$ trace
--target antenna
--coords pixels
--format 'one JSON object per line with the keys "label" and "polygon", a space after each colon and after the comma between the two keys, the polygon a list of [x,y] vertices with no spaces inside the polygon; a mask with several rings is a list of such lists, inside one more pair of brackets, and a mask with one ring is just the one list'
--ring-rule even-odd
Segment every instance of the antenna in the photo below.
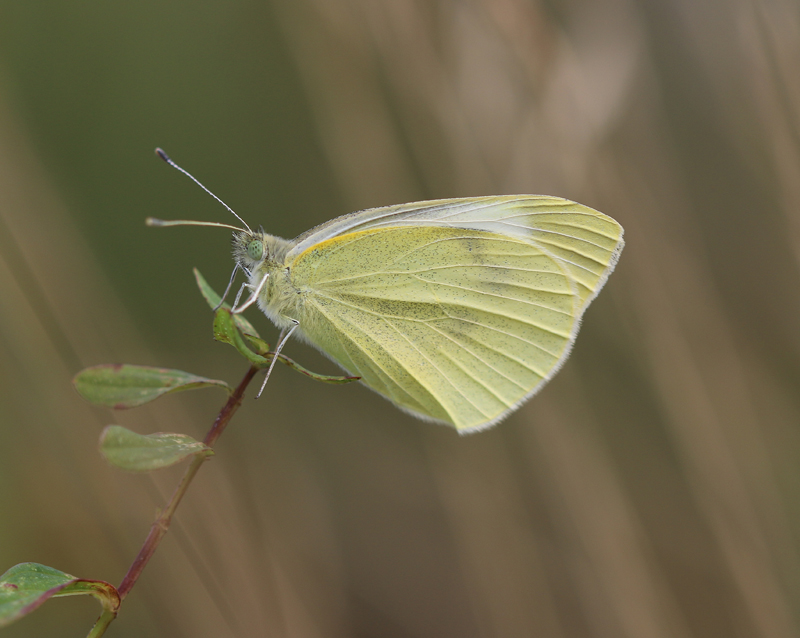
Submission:
{"label": "antenna", "polygon": [[227,228],[239,231],[244,232],[242,228],[227,224],[215,222],[206,222],[190,220],[162,220],[157,218],[149,217],[145,219],[146,226],[156,227],[179,226],[191,225],[194,226],[209,226]]}
{"label": "antenna", "polygon": [[[155,151],[158,156],[168,164],[188,177],[221,204],[243,224],[252,235],[252,231],[247,223],[234,211],[218,197],[207,188],[198,180],[187,171],[178,165],[160,148],[156,148]],[[161,225],[159,226],[171,225],[166,223],[161,223],[159,224],[148,224],[151,225]],[[207,225],[205,224],[192,224],[195,225]],[[181,225],[186,225],[185,223]]]}

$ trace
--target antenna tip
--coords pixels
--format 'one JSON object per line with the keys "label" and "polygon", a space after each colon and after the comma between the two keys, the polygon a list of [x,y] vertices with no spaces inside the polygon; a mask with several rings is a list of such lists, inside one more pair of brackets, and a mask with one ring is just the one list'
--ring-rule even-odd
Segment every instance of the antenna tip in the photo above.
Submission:
{"label": "antenna tip", "polygon": [[170,163],[170,159],[168,155],[160,148],[155,148],[155,152],[160,158],[166,162]]}
{"label": "antenna tip", "polygon": [[144,223],[148,226],[155,227],[163,226],[164,225],[164,221],[163,220],[151,217],[147,217]]}

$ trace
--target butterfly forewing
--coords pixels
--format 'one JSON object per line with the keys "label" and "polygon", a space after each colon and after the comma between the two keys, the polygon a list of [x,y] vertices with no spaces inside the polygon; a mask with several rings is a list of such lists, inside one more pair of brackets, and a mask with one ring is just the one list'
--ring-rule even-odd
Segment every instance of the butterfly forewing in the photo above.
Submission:
{"label": "butterfly forewing", "polygon": [[515,195],[426,201],[364,210],[337,218],[319,226],[296,238],[287,260],[295,258],[308,249],[328,239],[361,230],[407,225],[468,228],[487,231],[536,243],[541,249],[551,251],[555,257],[563,261],[579,289],[579,294],[584,306],[595,296],[614,266],[623,246],[621,226],[613,219],[586,206],[557,197],[534,195]]}

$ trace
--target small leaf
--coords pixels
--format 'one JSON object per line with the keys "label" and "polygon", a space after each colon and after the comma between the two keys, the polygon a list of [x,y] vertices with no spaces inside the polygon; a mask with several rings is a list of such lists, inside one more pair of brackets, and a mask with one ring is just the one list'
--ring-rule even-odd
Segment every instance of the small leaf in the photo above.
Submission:
{"label": "small leaf", "polygon": [[[211,308],[216,310],[218,307],[231,309],[230,305],[226,303],[219,306],[221,298],[209,285],[197,268],[193,269],[197,284],[202,294]],[[259,338],[259,334],[249,321],[242,314],[235,314],[233,320],[237,326],[244,334]]]}
{"label": "small leaf", "polygon": [[226,382],[201,377],[177,370],[131,365],[118,365],[106,364],[84,369],[72,380],[80,395],[91,403],[116,409],[125,409],[142,405],[168,393],[214,386],[224,387],[230,394],[232,390]]}
{"label": "small leaf", "polygon": [[[252,351],[248,346],[234,322],[234,317],[229,308],[221,307],[215,314],[214,324],[213,328],[215,340],[232,345],[253,365],[260,367],[264,367],[269,365],[270,360]],[[265,343],[258,339],[261,344]]]}
{"label": "small leaf", "polygon": [[243,336],[254,352],[259,355],[265,357],[269,354],[270,350],[269,344],[261,339],[247,334],[244,334]]}
{"label": "small leaf", "polygon": [[115,613],[120,605],[119,594],[114,586],[103,581],[81,579],[47,566],[35,563],[22,563],[11,568],[0,577],[0,628],[5,626],[32,612],[50,598],[77,595],[91,595],[98,599],[105,610]]}
{"label": "small leaf", "polygon": [[[278,361],[284,364],[298,372],[318,381],[330,384],[343,384],[361,380],[360,376],[336,376],[324,375],[312,372],[306,369],[291,359],[282,354],[278,354]],[[273,356],[270,353],[270,358]]]}
{"label": "small leaf", "polygon": [[157,433],[149,435],[141,435],[117,425],[109,425],[103,431],[100,438],[100,452],[110,464],[127,471],[145,472],[168,467],[196,454],[214,455],[213,449],[187,435],[168,433]]}
{"label": "small leaf", "polygon": [[[268,367],[275,353],[269,352],[269,345],[260,339],[246,335],[242,336],[235,326],[231,317],[230,309],[220,308],[216,313],[214,325],[214,339],[232,345],[255,366],[263,368]],[[312,372],[303,367],[281,353],[277,360],[298,372],[318,381],[331,384],[341,384],[359,380],[362,377],[354,376],[336,376],[324,375]],[[256,350],[255,352],[247,346],[249,342]]]}

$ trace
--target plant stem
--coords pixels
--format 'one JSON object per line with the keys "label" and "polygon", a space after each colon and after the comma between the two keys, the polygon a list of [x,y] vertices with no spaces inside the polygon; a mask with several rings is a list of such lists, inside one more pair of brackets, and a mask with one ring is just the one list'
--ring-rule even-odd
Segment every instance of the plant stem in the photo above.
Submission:
{"label": "plant stem", "polygon": [[[139,553],[133,562],[118,589],[121,602],[133,587],[168,530],[174,513],[197,472],[206,459],[206,455],[198,454],[193,459],[167,505],[152,525],[149,533]],[[241,404],[246,388],[260,368],[251,367],[219,413],[203,442],[210,447],[216,442]],[[106,611],[100,617],[87,638],[100,638],[116,615]]]}
{"label": "plant stem", "polygon": [[87,636],[87,638],[98,638],[103,635],[110,624],[116,617],[116,613],[109,610],[104,610],[100,617],[98,619],[90,632]]}

